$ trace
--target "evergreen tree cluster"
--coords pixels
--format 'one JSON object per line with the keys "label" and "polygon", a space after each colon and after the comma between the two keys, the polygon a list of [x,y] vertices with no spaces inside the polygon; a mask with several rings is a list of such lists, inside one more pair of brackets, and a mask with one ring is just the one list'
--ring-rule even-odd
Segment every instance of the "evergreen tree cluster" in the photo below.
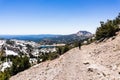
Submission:
{"label": "evergreen tree cluster", "polygon": [[9,80],[10,77],[18,73],[19,72],[24,71],[24,70],[29,68],[31,66],[29,62],[29,58],[26,56],[18,56],[20,57],[16,56],[8,56],[10,60],[11,58],[12,62],[12,67],[7,69],[3,72],[0,72],[0,80]]}
{"label": "evergreen tree cluster", "polygon": [[23,57],[23,56],[19,57],[14,57],[12,61],[11,74],[14,75],[18,73],[19,72],[24,71],[24,70],[29,68],[31,66],[29,62],[29,58],[26,56]]}
{"label": "evergreen tree cluster", "polygon": [[107,20],[107,21],[105,24],[102,20],[100,23],[101,23],[101,27],[97,28],[96,33],[96,40],[98,40],[108,38],[116,35],[115,34],[118,30],[119,32],[120,18],[120,12],[117,18],[116,16],[116,19],[112,20]]}

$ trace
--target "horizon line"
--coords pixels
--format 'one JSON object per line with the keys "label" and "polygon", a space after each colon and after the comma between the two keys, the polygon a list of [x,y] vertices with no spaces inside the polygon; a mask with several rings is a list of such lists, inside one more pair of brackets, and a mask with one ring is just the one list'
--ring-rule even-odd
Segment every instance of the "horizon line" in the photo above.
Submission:
{"label": "horizon line", "polygon": [[34,33],[30,34],[32,33],[25,34],[27,33],[23,34],[12,34],[10,33],[9,35],[8,33],[6,34],[1,33],[3,34],[0,33],[0,36],[4,36],[3,35],[7,36],[8,35],[15,36],[19,35],[17,36],[22,35],[67,35],[74,34],[80,31],[85,31],[89,32],[93,34],[95,34],[95,33],[85,30],[79,30],[79,31],[72,33],[74,32],[70,33],[65,33],[67,34],[59,33],[45,33],[47,34],[43,33]]}

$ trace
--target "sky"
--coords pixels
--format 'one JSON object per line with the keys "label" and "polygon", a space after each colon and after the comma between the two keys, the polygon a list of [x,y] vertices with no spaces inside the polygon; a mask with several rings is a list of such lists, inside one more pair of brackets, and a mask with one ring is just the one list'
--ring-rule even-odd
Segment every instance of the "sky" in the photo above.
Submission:
{"label": "sky", "polygon": [[10,34],[14,35],[33,34],[70,34],[75,33],[81,30],[85,30],[95,33],[96,29],[96,28],[100,26],[100,21],[105,21],[108,19],[113,19],[117,16],[120,11],[120,0],[0,0],[0,34]]}

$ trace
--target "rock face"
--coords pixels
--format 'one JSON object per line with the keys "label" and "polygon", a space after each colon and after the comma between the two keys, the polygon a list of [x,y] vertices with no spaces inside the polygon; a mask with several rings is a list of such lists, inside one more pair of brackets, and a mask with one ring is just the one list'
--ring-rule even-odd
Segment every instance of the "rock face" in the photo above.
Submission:
{"label": "rock face", "polygon": [[59,57],[59,58],[52,61],[43,62],[43,63],[36,65],[27,70],[24,71],[10,78],[10,80],[120,80],[120,33],[118,33],[118,35],[114,38],[116,39],[111,38],[103,42],[99,43],[93,43],[89,45],[83,46],[82,47],[80,51],[78,48],[75,48],[69,51],[63,55]]}
{"label": "rock face", "polygon": [[75,34],[78,36],[87,36],[88,37],[93,36],[93,34],[87,31],[80,31]]}

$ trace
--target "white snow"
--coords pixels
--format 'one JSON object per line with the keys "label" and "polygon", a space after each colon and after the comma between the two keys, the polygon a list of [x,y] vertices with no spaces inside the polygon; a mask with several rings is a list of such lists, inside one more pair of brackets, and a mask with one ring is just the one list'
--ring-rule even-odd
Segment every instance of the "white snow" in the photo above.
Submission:
{"label": "white snow", "polygon": [[0,40],[0,46],[4,44],[5,42],[5,40]]}
{"label": "white snow", "polygon": [[1,70],[3,73],[5,69],[11,67],[12,63],[13,62],[5,62],[2,64],[2,68]]}
{"label": "white snow", "polygon": [[17,56],[19,54],[15,52],[10,50],[5,50],[6,56],[11,55]]}
{"label": "white snow", "polygon": [[35,58],[30,58],[29,62],[32,64],[37,64],[37,59]]}
{"label": "white snow", "polygon": [[39,54],[39,50],[37,48],[36,51],[35,49],[33,53],[31,53],[35,56],[38,56]]}

